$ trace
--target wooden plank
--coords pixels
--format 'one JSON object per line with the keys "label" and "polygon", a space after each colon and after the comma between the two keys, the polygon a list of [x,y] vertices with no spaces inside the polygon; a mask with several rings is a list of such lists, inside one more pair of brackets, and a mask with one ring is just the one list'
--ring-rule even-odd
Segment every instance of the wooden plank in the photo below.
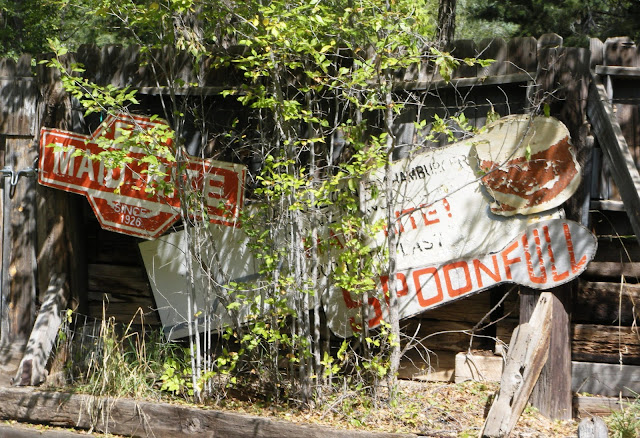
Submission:
{"label": "wooden plank", "polygon": [[155,96],[167,96],[172,94],[176,96],[218,96],[223,94],[223,92],[229,90],[230,88],[234,90],[234,96],[242,96],[247,94],[247,91],[240,87],[203,86],[199,87],[179,87],[175,88],[167,87],[156,87],[144,86],[142,87],[131,87],[134,89],[140,94]]}
{"label": "wooden plank", "polygon": [[[66,193],[48,189],[38,185],[33,195],[37,195],[37,208],[38,224],[37,231],[39,287],[43,294],[41,298],[42,306],[30,335],[26,351],[16,375],[16,383],[20,385],[33,385],[44,381],[46,377],[45,369],[57,335],[62,311],[67,308],[71,298],[75,298],[76,304],[72,307],[83,308],[83,299],[86,295],[84,257],[78,241],[83,232],[73,202]],[[39,64],[37,75],[41,98],[38,104],[37,121],[39,126],[46,125],[64,128],[69,118],[70,102],[58,82],[59,78],[55,72]],[[36,245],[35,232],[31,238]]]}
{"label": "wooden plank", "polygon": [[413,319],[401,324],[402,333],[406,336],[413,337],[415,333],[416,338],[421,344],[426,346],[430,349],[455,352],[465,351],[470,348],[490,348],[491,344],[489,340],[478,336],[472,337],[472,330],[475,324],[470,322],[448,321],[442,321],[431,319]]}
{"label": "wooden plank", "polygon": [[499,390],[487,416],[481,435],[485,437],[501,437],[508,436],[522,413],[549,353],[553,295],[548,292],[543,292],[529,321],[518,326],[514,334],[505,363]]}
{"label": "wooden plank", "polygon": [[593,75],[589,98],[588,115],[596,135],[610,166],[615,181],[618,188],[637,239],[640,239],[640,176],[609,101],[604,87],[598,76]]}
{"label": "wooden plank", "polygon": [[578,438],[608,438],[608,430],[606,424],[602,418],[598,417],[592,417],[590,418],[586,418],[581,420],[578,427]]}
{"label": "wooden plank", "polygon": [[640,246],[634,236],[621,236],[603,235],[598,237],[598,248],[597,253],[594,259],[597,262],[616,262],[621,263],[636,262],[640,262]]}
{"label": "wooden plank", "polygon": [[34,391],[24,388],[0,388],[0,399],[4,400],[0,405],[0,418],[26,422],[93,430],[98,432],[133,437],[173,438],[178,437],[214,437],[237,438],[253,437],[258,438],[277,437],[318,438],[330,437],[343,438],[359,437],[364,438],[409,438],[417,435],[333,429],[325,426],[303,425],[261,417],[214,410],[206,410],[165,403],[125,399],[96,398],[86,395],[38,391]]}
{"label": "wooden plank", "polygon": [[621,363],[631,365],[640,365],[640,338],[637,327],[621,327],[592,324],[573,324],[572,351],[572,359],[575,361],[592,362],[613,363]]}
{"label": "wooden plank", "polygon": [[[550,292],[552,296],[550,305],[552,309],[550,349],[553,353],[545,363],[531,396],[531,404],[547,417],[555,419],[570,419],[572,414],[571,399],[571,350],[569,306],[573,282],[555,288]],[[526,288],[521,288],[520,323],[528,321],[527,315],[531,313],[532,303],[536,303],[538,299],[544,293]]]}
{"label": "wooden plank", "polygon": [[500,382],[503,369],[503,360],[502,356],[498,356],[488,352],[479,351],[475,352],[458,353],[455,358],[455,366],[454,383],[460,383],[469,380],[477,381]]}
{"label": "wooden plank", "polygon": [[640,392],[640,366],[613,364],[609,364],[572,361],[572,391],[575,393],[585,393],[602,396],[618,397],[618,396],[635,398]]}
{"label": "wooden plank", "polygon": [[605,282],[591,282],[580,279],[573,306],[572,322],[611,325],[619,324],[623,326],[630,326],[640,319],[640,309],[635,309],[635,303],[640,303],[640,285],[636,284]]}
{"label": "wooden plank", "polygon": [[[591,219],[592,231],[598,236],[616,238],[631,239],[635,240],[635,245],[637,246],[638,242],[634,231],[625,208],[624,211],[601,210],[597,211],[592,210]],[[599,260],[597,253],[595,260]],[[617,188],[615,188],[615,192],[617,193]],[[608,193],[613,194],[613,192]]]}
{"label": "wooden plank", "polygon": [[111,264],[88,264],[88,271],[90,275],[99,278],[108,278],[112,276],[120,276],[128,280],[142,279],[147,278],[143,267],[139,266],[130,266]]}
{"label": "wooden plank", "polygon": [[517,37],[515,38],[510,38],[507,43],[507,58],[508,62],[507,69],[507,73],[510,74],[521,72],[535,71],[537,66],[537,40],[533,37]]}
{"label": "wooden plank", "polygon": [[[477,57],[478,49],[474,40],[456,40],[447,47],[447,49],[452,55],[458,59],[472,58]],[[475,77],[477,76],[478,68],[476,64],[470,66],[465,63],[461,63],[461,65],[456,68],[452,75],[452,78],[464,78]]]}
{"label": "wooden plank", "polygon": [[516,317],[508,318],[504,319],[497,324],[496,331],[496,344],[494,348],[494,353],[501,355],[506,354],[507,349],[509,344],[511,343],[512,335],[519,322],[516,315]]}
{"label": "wooden plank", "polygon": [[[621,131],[628,145],[633,161],[637,168],[640,163],[639,154],[640,143],[638,137],[638,127],[637,118],[638,108],[635,102],[633,104],[615,103],[616,119],[620,126]],[[613,102],[616,102],[615,98],[618,93],[619,92],[624,94],[624,90],[620,90],[616,83],[614,83],[614,98]],[[634,88],[638,86],[638,81],[633,81]]]}
{"label": "wooden plank", "polygon": [[487,59],[493,59],[496,61],[485,67],[478,67],[478,76],[484,76],[488,77],[496,75],[504,75],[507,73],[509,65],[508,54],[508,49],[507,42],[502,38],[486,38],[477,43],[477,47],[479,55],[477,55],[478,58]]}
{"label": "wooden plank", "polygon": [[621,211],[625,211],[624,203],[622,201],[610,200],[590,200],[590,208],[593,209],[602,210]]}
{"label": "wooden plank", "polygon": [[628,37],[625,36],[621,37],[615,37],[607,38],[604,43],[604,64],[610,66],[629,66],[633,67],[638,66],[638,58],[634,42]]}
{"label": "wooden plank", "polygon": [[[159,326],[159,317],[157,312],[152,306],[151,302],[127,303],[115,303],[106,301],[104,302],[89,302],[89,316],[97,318],[108,318],[113,317],[116,323],[127,324],[133,321],[134,324],[142,324],[155,326]],[[137,308],[141,308],[145,315],[141,319]]]}
{"label": "wooden plank", "polygon": [[640,278],[640,262],[599,262],[591,262],[585,271],[584,276],[592,277],[596,277],[604,279],[615,279],[619,280],[622,276],[633,279],[637,279]]}
{"label": "wooden plank", "polygon": [[605,416],[609,415],[613,412],[628,408],[633,402],[633,400],[623,399],[622,400],[618,397],[596,397],[590,396],[578,395],[573,398],[575,417],[580,418],[586,418],[594,416]]}
{"label": "wooden plank", "polygon": [[86,239],[89,250],[87,255],[89,264],[115,264],[133,266],[139,266],[142,270],[142,264],[138,244],[142,240],[135,237],[109,231],[103,230],[95,217],[94,213],[90,210],[86,201],[82,199],[87,210],[87,225],[88,231]]}
{"label": "wooden plank", "polygon": [[604,43],[597,38],[590,38],[589,43],[589,50],[591,54],[590,68],[594,68],[597,65],[603,64],[604,60]]}
{"label": "wooden plank", "polygon": [[36,183],[33,175],[17,178],[18,172],[33,168],[34,161],[37,156],[37,148],[33,138],[36,119],[36,102],[38,90],[34,81],[24,81],[19,77],[29,75],[31,56],[23,56],[16,62],[6,60],[2,62],[0,75],[12,78],[0,81],[0,132],[12,135],[4,140],[5,152],[4,166],[12,172],[15,178],[5,179],[3,193],[4,223],[3,230],[3,265],[2,274],[7,280],[2,286],[3,304],[2,329],[0,335],[4,341],[25,340],[29,337],[36,315],[36,243],[35,239],[36,221]]}
{"label": "wooden plank", "polygon": [[[490,309],[490,294],[481,293],[436,309],[428,310],[416,317],[415,319],[419,320],[423,319],[427,320],[452,321],[472,323],[474,325],[486,317]],[[429,321],[425,321],[424,324],[429,324]],[[487,317],[487,324],[489,320]]]}
{"label": "wooden plank", "polygon": [[152,295],[148,280],[142,267],[98,264],[91,264],[88,266],[89,286],[89,290],[93,292],[106,293],[113,293],[121,295],[143,296],[151,298]]}
{"label": "wooden plank", "polygon": [[462,78],[452,79],[449,83],[443,80],[406,82],[395,84],[395,90],[419,91],[423,91],[444,88],[478,87],[479,86],[494,86],[502,84],[508,84],[527,83],[535,76],[535,72],[522,72],[516,73],[492,76],[482,76],[466,78]]}
{"label": "wooden plank", "polygon": [[455,372],[455,352],[448,351],[428,350],[423,347],[416,347],[408,351],[402,356],[398,373],[398,378],[423,381],[438,381],[449,382],[453,381]]}
{"label": "wooden plank", "polygon": [[601,65],[595,65],[595,73],[599,75],[603,75],[616,76],[630,78],[640,78],[640,67],[609,66]]}

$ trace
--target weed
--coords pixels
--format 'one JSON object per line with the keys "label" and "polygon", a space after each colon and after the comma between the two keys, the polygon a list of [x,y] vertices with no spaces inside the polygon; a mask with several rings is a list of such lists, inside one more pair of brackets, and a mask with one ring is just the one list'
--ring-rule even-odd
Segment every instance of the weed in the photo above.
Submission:
{"label": "weed", "polygon": [[[102,396],[123,397],[127,396],[142,398],[157,396],[162,389],[182,396],[182,386],[177,387],[176,380],[185,367],[184,353],[179,345],[164,341],[160,333],[146,333],[143,327],[134,327],[133,323],[138,317],[137,313],[126,327],[116,323],[114,318],[104,318],[89,325],[84,317],[84,324],[72,328],[72,319],[82,320],[81,316],[68,314],[59,336],[58,351],[65,351],[66,363],[64,367],[67,380],[71,382],[76,391]],[[142,310],[138,309],[139,316],[142,319]]]}
{"label": "weed", "polygon": [[621,410],[613,412],[606,421],[612,438],[634,438],[640,436],[640,397],[636,393],[636,398],[632,403],[626,404],[621,403]]}

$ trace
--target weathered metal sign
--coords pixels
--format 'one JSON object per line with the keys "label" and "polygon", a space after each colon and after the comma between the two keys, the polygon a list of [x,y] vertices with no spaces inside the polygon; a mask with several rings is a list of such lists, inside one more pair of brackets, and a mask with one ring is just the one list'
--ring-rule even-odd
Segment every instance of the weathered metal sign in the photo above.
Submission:
{"label": "weathered metal sign", "polygon": [[[563,219],[550,219],[532,224],[520,235],[507,244],[502,250],[483,255],[478,255],[441,263],[399,270],[395,276],[397,291],[399,315],[401,319],[413,316],[424,311],[473,294],[502,283],[515,283],[537,289],[549,289],[572,280],[584,271],[596,252],[597,240],[591,232],[577,223]],[[346,290],[341,290],[342,300],[334,301],[335,307],[326,310],[328,315],[338,315],[330,318],[330,326],[333,332],[342,336],[348,336],[361,329],[356,322],[362,303],[357,297],[352,297]],[[388,318],[388,298],[386,303],[379,297],[388,297],[389,279],[385,276],[377,280],[379,293],[368,300],[368,326],[372,329]]]}
{"label": "weathered metal sign", "polygon": [[[569,133],[565,126],[556,119],[518,115],[503,118],[487,127],[484,133],[445,147],[425,151],[392,163],[391,170],[394,192],[393,199],[387,200],[382,188],[386,176],[384,170],[375,171],[366,182],[367,189],[362,193],[362,208],[367,214],[370,222],[386,219],[387,204],[391,201],[396,219],[394,227],[398,237],[398,269],[431,264],[458,258],[488,253],[501,248],[505,243],[521,233],[532,222],[558,214],[556,209],[574,193],[579,182],[580,169],[569,145]],[[503,215],[501,209],[490,206],[490,201],[497,198],[496,189],[500,182],[508,190],[530,192],[533,199],[529,207],[516,202],[509,209],[509,216]],[[561,175],[556,184],[545,183],[551,190],[540,190],[535,185],[539,175],[538,169],[552,166]],[[385,245],[386,233],[381,231],[370,244],[377,246]],[[515,163],[517,157],[525,157],[527,149],[531,151],[531,158],[535,163]],[[516,179],[512,180],[502,176],[502,169],[508,170]],[[500,205],[505,208],[512,199],[506,196]],[[547,156],[541,158],[536,154],[547,150]],[[477,164],[482,156],[482,168]],[[570,181],[565,179],[565,175],[571,175]],[[536,192],[545,195],[535,197]]]}
{"label": "weathered metal sign", "polygon": [[[240,283],[258,279],[259,264],[249,249],[247,236],[241,228],[228,227],[212,225],[207,230],[209,241],[199,253],[199,259],[192,259],[192,267],[188,266],[186,254],[188,250],[187,236],[185,230],[164,235],[154,240],[140,242],[139,247],[152,288],[161,323],[168,339],[178,339],[188,335],[187,316],[193,308],[189,308],[190,300],[194,300],[198,309],[210,308],[208,325],[213,329],[218,329],[231,322],[225,307],[226,303],[206,292],[210,290],[213,282],[218,289],[232,281]],[[189,270],[194,273],[194,294],[190,294]],[[214,279],[202,273],[202,265],[209,267]],[[249,305],[240,309],[240,318],[250,311]],[[195,229],[195,233],[205,231]]]}
{"label": "weathered metal sign", "polygon": [[[397,236],[396,272],[407,272],[424,267],[443,266],[452,260],[463,260],[492,253],[501,249],[509,242],[526,232],[530,225],[545,219],[562,217],[562,212],[556,209],[574,193],[580,183],[580,169],[569,142],[569,132],[563,124],[554,118],[515,115],[503,118],[487,126],[485,131],[473,137],[442,148],[425,151],[395,162],[390,166],[394,190],[392,199],[388,200],[380,187],[384,187],[386,175],[383,169],[372,173],[366,182],[361,204],[370,222],[386,219],[387,205],[391,202],[396,220],[393,226]],[[334,333],[349,336],[352,329],[345,316],[357,301],[348,297],[340,290],[329,288],[329,293],[324,297],[328,323]],[[388,230],[380,233],[369,242],[371,246],[385,246]],[[372,297],[369,301],[380,303],[387,285],[380,284],[377,297]],[[413,310],[403,317],[414,315]]]}
{"label": "weathered metal sign", "polygon": [[[118,115],[108,117],[98,130],[89,136],[53,129],[44,128],[41,133],[39,171],[39,184],[86,196],[103,228],[122,233],[147,238],[154,238],[165,232],[180,215],[180,203],[175,191],[167,195],[160,193],[147,194],[143,188],[148,181],[144,179],[148,166],[142,159],[145,155],[144,151],[134,148],[127,154],[131,162],[121,168],[109,169],[100,161],[91,159],[84,153],[97,154],[105,150],[97,145],[97,139],[114,139],[124,131],[138,129],[148,130],[160,125],[167,125],[163,120],[139,116]],[[213,222],[225,225],[235,225],[243,201],[244,185],[246,170],[244,166],[229,163],[190,157],[186,166],[189,182],[195,190],[202,192],[205,200],[208,218]],[[169,183],[171,170],[175,164],[159,157],[160,166],[166,170],[165,182]],[[171,146],[170,138],[164,145]]]}
{"label": "weathered metal sign", "polygon": [[[385,220],[387,204],[391,201],[396,221],[392,225],[398,236],[396,282],[401,319],[505,282],[511,282],[543,289],[551,288],[578,276],[596,252],[596,242],[592,234],[578,224],[563,219],[558,207],[574,193],[579,182],[580,170],[569,144],[568,130],[556,119],[513,116],[499,120],[480,135],[443,148],[429,150],[395,162],[391,167],[395,195],[389,200],[374,187],[384,187],[385,173],[381,171],[370,175],[361,194],[361,205],[370,221]],[[362,307],[360,299],[332,285],[328,285],[322,297],[328,324],[334,334],[345,337],[352,335]],[[243,260],[238,265],[230,264],[225,272],[233,282],[257,274],[256,263],[246,251],[247,239],[241,228],[227,232],[228,237],[213,238],[230,244],[218,246],[224,258]],[[368,297],[368,325],[373,328],[388,316],[384,297],[388,296],[389,280],[384,276],[375,280],[379,288]],[[156,267],[175,258],[174,242],[144,243],[147,248],[145,262],[148,272],[154,257]],[[388,230],[372,237],[371,246],[386,246]],[[155,296],[167,294],[159,286]],[[170,326],[175,325],[179,315],[175,314]],[[495,195],[500,189],[505,195]],[[327,267],[322,270],[330,277]]]}

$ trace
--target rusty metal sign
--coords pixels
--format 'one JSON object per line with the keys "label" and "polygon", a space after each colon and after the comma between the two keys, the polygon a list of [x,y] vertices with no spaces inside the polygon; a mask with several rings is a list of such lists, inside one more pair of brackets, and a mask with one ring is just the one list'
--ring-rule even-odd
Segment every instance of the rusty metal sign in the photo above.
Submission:
{"label": "rusty metal sign", "polygon": [[[383,192],[386,175],[383,170],[370,174],[361,193],[361,207],[370,222],[386,219],[387,206],[390,202],[395,220],[390,226],[397,236],[397,267],[394,279],[398,293],[400,318],[405,318],[508,281],[541,289],[551,288],[571,280],[582,272],[595,253],[596,243],[594,236],[579,224],[565,220],[559,206],[575,192],[580,179],[580,168],[571,149],[567,128],[555,119],[512,116],[497,121],[477,136],[443,148],[427,150],[391,164],[391,176],[394,188],[391,200]],[[332,285],[329,264],[322,268],[327,284],[319,286],[328,324],[335,335],[346,337],[353,334],[363,308],[367,308],[368,326],[374,328],[388,316],[387,301],[390,280],[385,276],[374,279],[378,289],[372,292],[364,306],[360,298]],[[223,258],[243,260],[238,265],[230,264],[225,272],[232,281],[257,275],[257,262],[246,252],[247,239],[242,230],[229,230],[228,237],[218,236],[213,240],[230,243],[219,247]],[[166,254],[155,262],[155,267],[170,262],[175,255],[175,242],[153,244],[148,242],[145,262],[148,272],[152,260],[161,253]],[[390,229],[386,229],[366,242],[373,247],[385,247]],[[168,325],[179,324],[177,313]],[[331,255],[324,254],[325,263]]]}
{"label": "rusty metal sign", "polygon": [[472,156],[477,171],[482,176],[481,181],[487,192],[495,201],[490,208],[493,213],[506,216],[537,213],[559,205],[575,193],[580,183],[580,168],[570,143],[570,137],[567,127],[555,118],[547,117],[510,116],[501,119],[488,127],[486,134],[474,142]]}
{"label": "rusty metal sign", "polygon": [[[384,186],[387,175],[382,169],[370,175],[361,194],[361,204],[370,222],[385,220],[388,203],[392,204],[395,220],[391,226],[397,237],[396,265],[398,274],[448,265],[453,260],[461,261],[482,257],[504,248],[507,243],[525,234],[531,225],[547,219],[562,218],[563,212],[557,208],[575,192],[580,181],[580,169],[571,147],[567,128],[555,118],[514,115],[497,120],[478,135],[442,148],[427,150],[391,164],[391,175],[394,191],[389,201],[379,188]],[[328,323],[334,333],[347,336],[352,334],[351,315],[346,319],[345,314],[360,306],[359,301],[334,288],[330,288],[325,300]],[[387,245],[388,229],[373,237],[369,244],[374,247]],[[376,296],[369,297],[369,303],[380,303],[388,286],[382,279]],[[417,288],[411,289],[408,284],[399,283],[397,288],[418,299]],[[401,317],[408,317],[420,311],[409,306],[406,314],[401,310]],[[432,305],[439,305],[465,294],[434,302],[427,300]],[[371,314],[379,315],[381,307],[374,307]]]}
{"label": "rusty metal sign", "polygon": [[[180,202],[175,190],[168,194],[145,192],[147,165],[143,159],[146,155],[144,151],[134,148],[128,153],[128,164],[121,168],[109,169],[100,161],[90,159],[85,153],[96,155],[105,150],[97,144],[98,139],[113,140],[127,130],[149,130],[160,125],[167,125],[165,121],[139,116],[118,115],[108,117],[92,135],[87,136],[54,129],[43,128],[40,141],[39,184],[86,196],[102,227],[109,230],[150,239],[157,237],[166,231],[180,216]],[[246,170],[244,166],[223,162],[190,157],[186,165],[189,183],[194,190],[203,193],[208,217],[212,222],[234,227],[243,201],[244,185]],[[159,164],[166,172],[165,182],[170,183],[171,168],[176,164],[158,156]],[[173,141],[169,139],[163,144],[170,147]]]}
{"label": "rusty metal sign", "polygon": [[[391,202],[396,220],[393,226],[398,238],[397,264],[400,269],[486,253],[498,249],[525,229],[532,222],[559,215],[557,208],[574,193],[579,182],[580,170],[568,141],[568,130],[557,119],[520,115],[503,118],[487,127],[485,131],[476,136],[442,148],[430,149],[391,164],[391,172],[394,189],[392,199],[387,200],[383,190],[386,176],[383,169],[371,174],[365,183],[361,204],[370,222],[386,220],[387,203]],[[562,176],[555,185],[547,181],[539,191],[533,182],[540,174],[537,169],[551,166]],[[524,206],[517,201],[507,204],[512,198],[507,196],[499,197],[496,189],[517,191],[520,186],[524,192],[530,192],[531,205]],[[388,230],[379,234],[369,243],[373,246],[386,245]],[[526,156],[530,149],[534,163],[518,163],[516,158]],[[538,151],[556,151],[549,161],[539,157]],[[502,169],[507,169],[519,179],[512,181],[501,175]],[[503,200],[502,209],[495,206],[498,198]],[[563,170],[572,176],[569,184]],[[487,165],[488,157],[492,157],[491,166]],[[509,205],[508,216],[502,214]]]}

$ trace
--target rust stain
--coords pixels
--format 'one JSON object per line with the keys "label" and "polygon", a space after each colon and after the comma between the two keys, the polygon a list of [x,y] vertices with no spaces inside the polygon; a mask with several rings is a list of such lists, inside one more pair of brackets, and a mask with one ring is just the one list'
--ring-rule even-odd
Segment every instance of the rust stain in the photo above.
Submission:
{"label": "rust stain", "polygon": [[485,175],[481,178],[482,182],[489,191],[506,195],[515,196],[518,204],[503,202],[492,205],[492,211],[499,213],[532,208],[549,202],[564,192],[579,175],[579,170],[576,166],[571,149],[569,138],[566,137],[544,150],[533,154],[528,161],[524,156],[516,157],[504,163],[498,163],[486,160],[480,161],[480,166]]}

